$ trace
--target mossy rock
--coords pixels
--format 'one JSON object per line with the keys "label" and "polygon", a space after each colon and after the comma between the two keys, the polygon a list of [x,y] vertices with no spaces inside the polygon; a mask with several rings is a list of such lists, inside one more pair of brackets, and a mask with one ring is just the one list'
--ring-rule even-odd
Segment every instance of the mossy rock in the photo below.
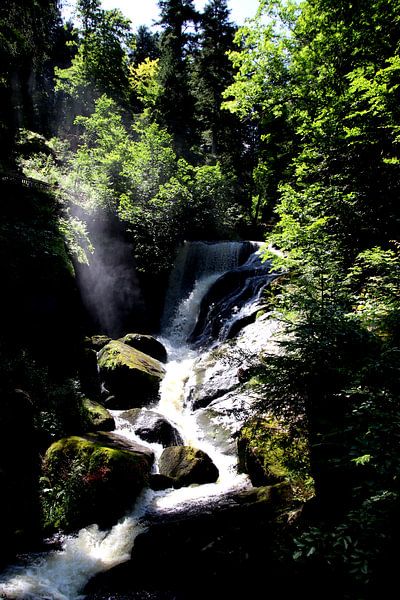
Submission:
{"label": "mossy rock", "polygon": [[100,352],[98,358],[101,379],[111,395],[115,396],[117,404],[114,403],[113,408],[126,409],[142,406],[156,400],[158,396],[159,386],[165,372],[164,368],[159,361],[137,350],[118,340],[114,340],[108,343]]}
{"label": "mossy rock", "polygon": [[238,464],[239,472],[243,472],[248,474],[253,485],[258,486],[270,485],[285,481],[290,481],[297,485],[301,485],[309,479],[309,450],[306,438],[299,432],[290,431],[290,428],[276,418],[253,418],[244,425],[239,434],[237,442],[238,448]]}
{"label": "mossy rock", "polygon": [[107,344],[112,340],[111,338],[105,335],[100,334],[85,338],[85,345],[89,348],[98,352]]}
{"label": "mossy rock", "polygon": [[115,420],[111,414],[105,407],[98,403],[87,398],[83,398],[82,403],[84,414],[84,418],[86,422],[86,431],[113,431],[115,428]]}
{"label": "mossy rock", "polygon": [[166,363],[167,361],[167,352],[163,344],[153,337],[153,336],[135,333],[129,333],[119,340],[128,345],[152,357],[161,362]]}
{"label": "mossy rock", "polygon": [[233,495],[234,500],[241,505],[258,504],[262,504],[273,509],[287,509],[293,499],[293,492],[291,487],[286,481],[269,486],[256,487],[248,490],[242,491],[237,494]]}
{"label": "mossy rock", "polygon": [[165,449],[162,454],[159,461],[159,469],[161,474],[170,477],[174,480],[174,487],[178,488],[194,484],[202,484],[216,482],[219,476],[219,472],[209,456],[201,450],[188,446],[173,446]]}
{"label": "mossy rock", "polygon": [[71,531],[92,523],[98,523],[100,527],[109,527],[132,507],[136,498],[147,483],[153,459],[152,454],[138,445],[124,443],[123,438],[110,434],[73,436],[54,442],[46,452],[43,463],[42,490],[42,505],[45,529]]}

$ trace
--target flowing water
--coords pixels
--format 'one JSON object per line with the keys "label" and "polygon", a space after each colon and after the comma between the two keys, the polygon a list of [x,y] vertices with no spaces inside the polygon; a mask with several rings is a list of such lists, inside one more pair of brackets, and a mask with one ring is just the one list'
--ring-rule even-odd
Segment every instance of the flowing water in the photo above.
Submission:
{"label": "flowing water", "polygon": [[[237,457],[230,444],[216,440],[207,429],[202,428],[195,412],[191,410],[188,400],[188,382],[194,375],[194,365],[206,347],[218,343],[211,338],[212,320],[217,320],[218,340],[225,340],[233,323],[258,309],[262,291],[271,278],[266,267],[262,266],[256,253],[258,245],[250,243],[231,242],[215,243],[194,242],[185,245],[177,259],[170,281],[160,339],[167,347],[169,358],[164,379],[161,385],[159,403],[151,408],[167,418],[179,431],[185,444],[204,450],[219,468],[219,480],[215,483],[156,492],[145,490],[137,501],[131,513],[124,517],[110,531],[102,531],[95,524],[80,530],[76,536],[65,536],[61,550],[31,557],[22,565],[14,566],[0,578],[0,596],[6,598],[40,600],[77,600],[84,597],[80,592],[91,577],[129,559],[135,539],[146,527],[146,514],[170,512],[184,509],[185,505],[201,507],[220,495],[231,490],[244,489],[250,485],[246,476],[236,473]],[[152,447],[157,460],[163,449],[159,444],[147,444],[136,436],[131,425],[120,416],[121,411],[113,411],[118,434]],[[213,289],[225,274],[233,272],[239,275],[239,285],[232,285],[229,295],[213,294]],[[202,310],[207,313],[195,337],[197,343],[189,346],[188,342],[196,328],[196,322]],[[208,294],[212,299],[211,305],[205,307],[204,301]],[[243,335],[240,343],[245,344]]]}

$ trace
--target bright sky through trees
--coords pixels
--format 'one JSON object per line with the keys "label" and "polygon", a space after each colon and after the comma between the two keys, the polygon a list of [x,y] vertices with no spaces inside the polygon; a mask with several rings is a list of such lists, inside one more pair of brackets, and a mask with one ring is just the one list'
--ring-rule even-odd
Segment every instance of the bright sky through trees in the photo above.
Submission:
{"label": "bright sky through trees", "polygon": [[[139,25],[146,25],[151,26],[153,22],[157,20],[159,16],[157,0],[103,0],[103,7],[106,9],[119,8],[126,17],[130,18],[135,29]],[[231,13],[232,20],[239,24],[243,23],[244,19],[255,15],[258,5],[258,0],[229,0],[228,4],[232,12]],[[63,12],[66,17],[70,16],[76,2],[70,0],[64,4]],[[195,0],[195,5],[197,9],[202,9],[206,3],[206,0]]]}

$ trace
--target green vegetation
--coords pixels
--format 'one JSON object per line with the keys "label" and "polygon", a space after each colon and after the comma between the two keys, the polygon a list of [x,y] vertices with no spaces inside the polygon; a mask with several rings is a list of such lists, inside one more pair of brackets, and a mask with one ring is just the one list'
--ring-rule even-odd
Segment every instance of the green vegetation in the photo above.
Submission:
{"label": "green vegetation", "polygon": [[249,473],[254,485],[262,485],[285,481],[289,482],[300,498],[307,499],[313,494],[313,483],[310,475],[309,450],[307,438],[299,432],[289,430],[287,422],[273,418],[254,418],[247,422],[241,430],[238,440],[239,460],[239,467],[245,472]]}
{"label": "green vegetation", "polygon": [[123,514],[133,503],[143,486],[151,465],[151,461],[148,456],[142,454],[105,446],[91,439],[72,436],[58,441],[50,446],[44,458],[43,476],[41,480],[42,488],[44,525],[46,529],[55,529],[72,530],[91,522],[98,522],[103,525],[111,522]]}
{"label": "green vegetation", "polygon": [[317,1],[295,4],[261,1],[258,16],[236,34],[242,48],[230,55],[238,70],[234,84],[226,92],[226,106],[233,112],[259,120],[263,133],[263,146],[255,172],[257,217],[273,214],[273,223],[266,241],[281,250],[281,259],[272,254],[275,264],[291,274],[275,296],[275,310],[285,323],[287,334],[280,356],[264,356],[263,380],[267,405],[279,412],[290,411],[294,420],[302,419],[310,441],[311,470],[316,486],[316,501],[321,521],[300,535],[295,556],[305,570],[322,564],[327,577],[342,575],[349,597],[364,597],[367,585],[378,586],[377,555],[389,557],[391,503],[398,501],[397,481],[400,464],[398,454],[388,451],[398,443],[398,409],[399,295],[398,208],[398,104],[394,99],[398,91],[398,2],[390,2],[384,12],[380,2],[349,4]]}

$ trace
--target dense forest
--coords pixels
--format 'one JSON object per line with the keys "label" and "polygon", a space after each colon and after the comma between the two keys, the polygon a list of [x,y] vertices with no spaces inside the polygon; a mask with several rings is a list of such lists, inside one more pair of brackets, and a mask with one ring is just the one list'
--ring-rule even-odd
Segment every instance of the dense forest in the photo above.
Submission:
{"label": "dense forest", "polygon": [[[278,352],[262,352],[243,376],[263,391],[257,414],[285,420],[293,450],[300,435],[308,455],[306,491],[296,489],[292,523],[276,533],[274,550],[258,548],[257,569],[272,567],[254,587],[266,594],[284,578],[288,590],[306,590],[310,597],[361,599],[385,597],[385,588],[395,582],[400,507],[400,408],[399,404],[400,302],[399,208],[400,186],[400,0],[260,0],[257,14],[240,28],[232,22],[227,0],[209,0],[201,13],[195,9],[193,0],[159,0],[160,18],[157,28],[134,27],[118,9],[103,10],[100,0],[77,0],[75,21],[64,23],[58,0],[2,0],[0,7],[0,184],[2,200],[0,230],[3,314],[0,336],[0,454],[2,565],[40,544],[39,539],[58,530],[73,530],[90,522],[65,517],[80,487],[77,476],[49,490],[49,472],[41,465],[48,447],[59,439],[83,433],[92,427],[88,402],[102,402],[95,362],[100,337],[116,339],[129,332],[157,335],[171,266],[183,241],[261,240],[263,260],[271,260],[277,276],[264,294],[263,304],[284,331]],[[271,450],[260,416],[254,433],[259,454]],[[294,472],[305,470],[304,462],[288,450]],[[125,260],[134,267],[130,274],[117,266]],[[56,520],[52,510],[61,497],[63,503]],[[113,289],[100,278],[105,266]]]}

